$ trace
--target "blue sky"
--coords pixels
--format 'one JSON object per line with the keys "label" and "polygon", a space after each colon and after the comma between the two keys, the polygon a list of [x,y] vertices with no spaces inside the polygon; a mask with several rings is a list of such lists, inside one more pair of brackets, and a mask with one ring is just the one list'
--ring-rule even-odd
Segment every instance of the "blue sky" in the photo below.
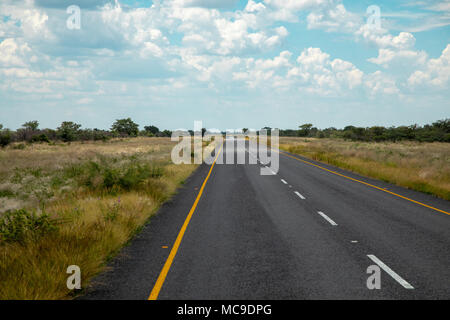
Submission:
{"label": "blue sky", "polygon": [[[171,0],[153,1],[131,0],[31,0],[21,1],[5,0],[0,3],[0,124],[15,129],[28,120],[38,120],[42,127],[56,128],[62,121],[75,121],[87,128],[108,128],[116,118],[131,117],[142,126],[151,124],[167,129],[192,128],[194,120],[202,120],[205,127],[218,129],[275,127],[294,128],[303,123],[312,123],[319,127],[342,127],[350,124],[362,126],[382,125],[423,124],[450,117],[450,1],[350,1],[328,0]],[[78,5],[81,10],[81,29],[69,29],[66,22],[69,16],[65,9],[70,5]],[[367,8],[373,5],[380,7],[380,25],[367,24],[374,19],[367,14]]]}

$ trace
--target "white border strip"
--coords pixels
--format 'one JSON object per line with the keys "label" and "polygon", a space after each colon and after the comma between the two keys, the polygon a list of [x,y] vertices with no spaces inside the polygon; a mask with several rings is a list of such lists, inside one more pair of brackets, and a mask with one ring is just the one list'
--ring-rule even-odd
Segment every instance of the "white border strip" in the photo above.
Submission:
{"label": "white border strip", "polygon": [[294,192],[294,193],[303,200],[307,199],[301,194],[297,191]]}
{"label": "white border strip", "polygon": [[336,223],[330,218],[322,212],[320,211],[318,211],[319,216],[320,215],[327,221],[332,225],[335,226],[337,226],[337,223]]}
{"label": "white border strip", "polygon": [[414,289],[414,287],[396,273],[374,255],[366,255],[381,268],[393,278],[401,285],[405,288],[408,289]]}

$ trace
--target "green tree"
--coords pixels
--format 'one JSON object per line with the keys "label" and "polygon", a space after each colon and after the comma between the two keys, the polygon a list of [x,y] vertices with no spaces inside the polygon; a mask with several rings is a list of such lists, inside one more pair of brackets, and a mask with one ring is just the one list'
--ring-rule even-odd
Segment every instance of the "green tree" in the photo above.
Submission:
{"label": "green tree", "polygon": [[304,124],[300,126],[299,127],[299,136],[304,137],[305,137],[309,136],[311,129],[313,126],[313,124]]}
{"label": "green tree", "polygon": [[145,126],[144,129],[147,133],[150,133],[154,135],[157,135],[160,131],[158,127],[151,125],[149,126]]}
{"label": "green tree", "polygon": [[172,131],[168,130],[164,130],[162,133],[162,136],[165,137],[171,137],[172,135]]}
{"label": "green tree", "polygon": [[38,130],[39,124],[39,122],[35,120],[34,121],[30,121],[23,124],[22,127],[27,130],[34,131]]}
{"label": "green tree", "polygon": [[62,140],[66,142],[70,142],[76,140],[77,136],[78,136],[79,130],[82,126],[73,122],[62,122],[61,126],[57,128],[58,135]]}
{"label": "green tree", "polygon": [[3,129],[3,125],[0,124],[0,147],[4,148],[5,147],[9,144],[11,143],[12,139],[11,133],[9,129]]}
{"label": "green tree", "polygon": [[119,119],[114,122],[111,128],[112,132],[121,136],[137,136],[139,132],[139,128],[138,130],[139,125],[135,123],[130,119],[132,118],[128,118],[124,119]]}

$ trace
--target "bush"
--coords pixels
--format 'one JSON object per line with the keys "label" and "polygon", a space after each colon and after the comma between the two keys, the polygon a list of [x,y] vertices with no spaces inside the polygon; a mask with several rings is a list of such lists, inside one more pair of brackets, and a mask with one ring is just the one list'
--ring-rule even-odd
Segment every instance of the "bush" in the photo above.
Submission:
{"label": "bush", "polygon": [[57,229],[56,220],[50,218],[47,214],[43,213],[39,215],[35,212],[31,212],[24,209],[12,211],[6,212],[0,219],[0,240],[7,242],[21,242],[28,238],[36,238],[54,231]]}
{"label": "bush", "polygon": [[26,146],[24,143],[20,143],[20,144],[15,145],[14,144],[13,149],[18,150],[23,150],[27,147]]}
{"label": "bush", "polygon": [[40,135],[36,135],[31,138],[31,142],[45,142],[50,143],[50,141],[46,134],[38,134]]}
{"label": "bush", "polygon": [[0,197],[13,197],[15,195],[14,192],[8,189],[2,189],[4,190],[0,190]]}
{"label": "bush", "polygon": [[149,179],[162,177],[164,173],[163,168],[137,164],[133,162],[125,165],[119,168],[112,167],[111,164],[103,162],[92,162],[77,166],[72,166],[66,169],[64,174],[65,178],[75,178],[80,186],[85,186],[92,190],[101,192],[105,191],[109,193],[115,193],[121,190],[125,191],[136,190],[145,190],[146,188],[141,188]]}
{"label": "bush", "polygon": [[4,148],[5,147],[9,144],[10,144],[12,139],[11,134],[9,130],[4,130],[0,131],[0,147]]}

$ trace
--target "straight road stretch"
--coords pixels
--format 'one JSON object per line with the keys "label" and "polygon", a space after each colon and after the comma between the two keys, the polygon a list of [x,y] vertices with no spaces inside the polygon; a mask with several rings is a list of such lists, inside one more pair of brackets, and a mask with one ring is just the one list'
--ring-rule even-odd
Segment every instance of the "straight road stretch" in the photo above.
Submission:
{"label": "straight road stretch", "polygon": [[[82,299],[340,299],[450,299],[450,202],[365,177],[281,151],[279,158],[279,170],[270,175],[261,175],[260,170],[266,165],[259,161],[255,164],[203,164],[189,179],[174,198],[163,206],[143,230],[108,266],[108,270],[97,277]],[[247,160],[258,155],[246,146],[245,151]],[[224,145],[220,152],[228,155],[237,151]],[[371,284],[379,283],[379,289],[368,289],[368,279]],[[373,277],[379,269],[379,282]]]}

